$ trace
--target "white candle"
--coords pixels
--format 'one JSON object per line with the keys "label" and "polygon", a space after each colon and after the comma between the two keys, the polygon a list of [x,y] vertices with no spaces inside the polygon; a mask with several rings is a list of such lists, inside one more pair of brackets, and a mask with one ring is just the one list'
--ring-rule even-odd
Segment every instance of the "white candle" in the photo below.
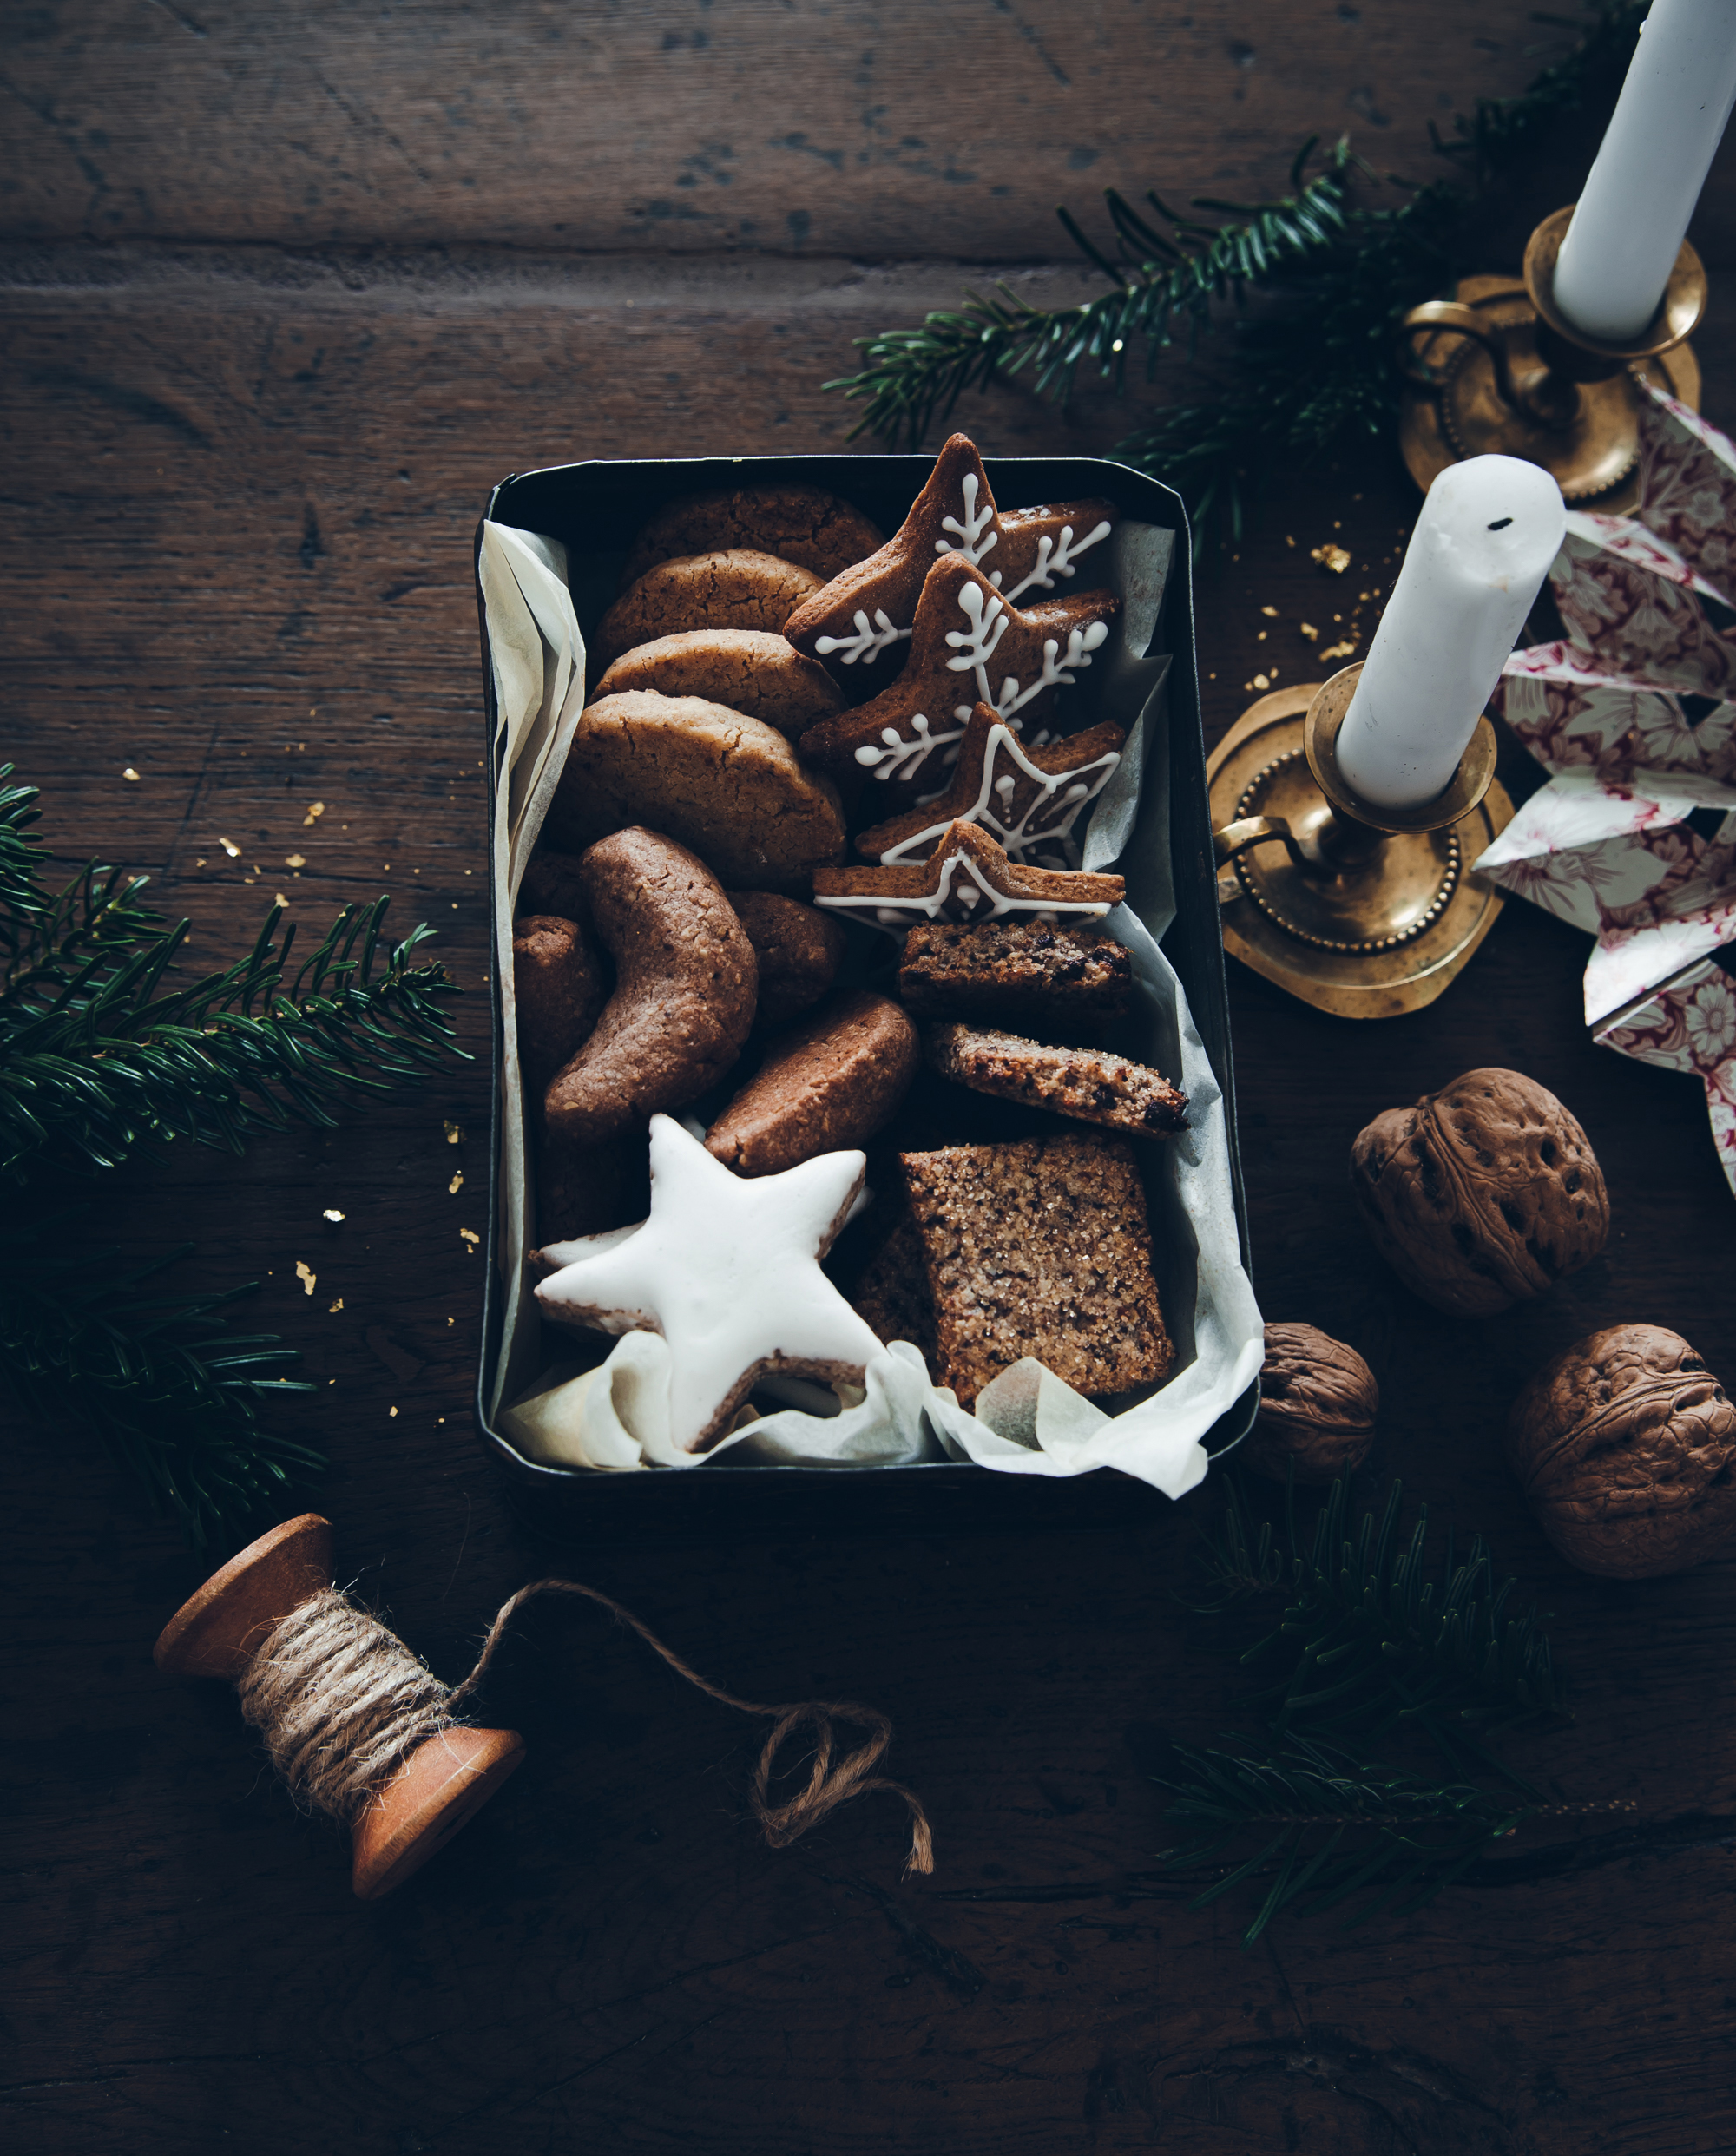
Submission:
{"label": "white candle", "polygon": [[1374,806],[1410,809],[1432,800],[1450,782],[1563,537],[1565,508],[1556,481],[1541,467],[1508,456],[1483,455],[1452,465],[1434,480],[1338,735],[1336,754],[1340,772],[1351,788]]}
{"label": "white candle", "polygon": [[1654,315],[1736,96],[1736,8],[1730,0],[1654,0],[1616,107],[1561,246],[1554,276],[1554,297],[1563,315],[1585,334],[1617,345],[1638,342]]}

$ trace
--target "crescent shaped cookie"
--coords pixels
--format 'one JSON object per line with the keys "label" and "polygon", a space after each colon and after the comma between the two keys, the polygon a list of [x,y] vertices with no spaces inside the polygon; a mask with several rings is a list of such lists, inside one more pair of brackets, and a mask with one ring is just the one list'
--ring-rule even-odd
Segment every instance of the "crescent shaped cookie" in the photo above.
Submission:
{"label": "crescent shaped cookie", "polygon": [[921,1061],[917,1029],[898,1002],[865,989],[833,997],[777,1043],[771,1056],[710,1127],[706,1150],[739,1174],[754,1177],[783,1171],[818,1154],[863,1145],[888,1122],[908,1091]]}
{"label": "crescent shaped cookie", "polygon": [[545,1089],[545,1120],[551,1137],[571,1145],[595,1146],[641,1124],[650,1114],[693,1101],[733,1065],[752,1027],[757,1003],[757,964],[750,941],[716,880],[694,854],[666,836],[640,827],[618,831],[588,851],[580,867],[584,895],[595,933],[615,962],[616,987],[589,1039]]}
{"label": "crescent shaped cookie", "polygon": [[636,647],[612,662],[595,686],[593,700],[631,690],[649,690],[670,696],[696,696],[768,723],[792,741],[807,727],[843,710],[843,694],[822,666],[796,651],[780,634],[744,629],[706,629],[679,632]]}
{"label": "crescent shaped cookie", "polygon": [[849,503],[819,488],[797,483],[701,492],[681,496],[665,506],[642,529],[632,545],[621,577],[622,589],[661,560],[731,549],[746,549],[775,555],[828,580],[881,547],[884,534]]}
{"label": "crescent shaped cookie", "polygon": [[776,1028],[817,1002],[831,985],[842,963],[847,939],[843,924],[798,901],[772,892],[730,891],[728,898],[753,947],[759,968],[759,1024]]}
{"label": "crescent shaped cookie", "polygon": [[813,573],[767,553],[732,548],[661,562],[639,578],[608,609],[587,644],[589,664],[599,672],[635,646],[670,634],[706,628],[739,628],[779,633],[797,605],[822,587]]}
{"label": "crescent shaped cookie", "polygon": [[806,885],[814,868],[843,858],[845,832],[838,794],[829,781],[805,772],[790,744],[770,726],[697,697],[674,697],[634,690],[602,699],[582,712],[548,820],[555,845],[577,850],[627,824],[643,824],[687,845],[725,884],[773,890]]}

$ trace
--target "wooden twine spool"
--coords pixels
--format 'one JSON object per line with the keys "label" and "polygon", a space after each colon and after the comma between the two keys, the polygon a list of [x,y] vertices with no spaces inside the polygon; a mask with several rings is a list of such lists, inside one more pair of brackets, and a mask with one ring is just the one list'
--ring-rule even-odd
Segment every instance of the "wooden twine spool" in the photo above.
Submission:
{"label": "wooden twine spool", "polygon": [[[378,1899],[406,1880],[455,1835],[516,1767],[525,1751],[523,1739],[512,1731],[450,1725],[431,1733],[375,1789],[352,1822],[352,1886],[361,1899]],[[174,1614],[156,1641],[153,1658],[160,1668],[174,1675],[223,1678],[241,1686],[270,1633],[294,1612],[331,1590],[332,1523],[310,1513],[286,1522],[252,1543],[211,1577]]]}
{"label": "wooden twine spool", "polygon": [[[298,1797],[351,1824],[355,1894],[376,1899],[399,1885],[448,1842],[517,1765],[525,1748],[517,1732],[466,1726],[454,1714],[484,1679],[513,1617],[528,1602],[548,1594],[583,1597],[634,1632],[684,1681],[733,1710],[772,1722],[752,1778],[748,1803],[769,1847],[785,1848],[852,1798],[878,1791],[900,1798],[911,1818],[906,1876],[933,1871],[931,1831],[920,1800],[905,1785],[874,1771],[892,1740],[891,1723],[878,1709],[845,1700],[765,1704],[742,1699],[703,1677],[614,1598],[579,1582],[549,1577],[521,1587],[496,1613],[474,1668],[456,1687],[447,1688],[385,1627],[331,1586],[332,1524],[309,1513],[264,1535],[211,1577],[164,1627],[154,1651],[156,1666],[171,1674],[225,1678],[237,1685],[246,1718],[263,1732],[274,1761]],[[792,1796],[774,1797],[779,1749],[792,1737],[808,1740],[808,1779]],[[865,1732],[853,1749],[838,1744],[839,1725]]]}

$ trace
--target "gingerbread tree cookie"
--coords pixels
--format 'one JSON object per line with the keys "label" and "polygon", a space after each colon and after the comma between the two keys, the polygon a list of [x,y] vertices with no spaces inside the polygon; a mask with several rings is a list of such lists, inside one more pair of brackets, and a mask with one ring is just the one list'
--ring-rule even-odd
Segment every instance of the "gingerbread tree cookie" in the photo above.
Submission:
{"label": "gingerbread tree cookie", "polygon": [[1057,869],[1077,868],[1080,851],[1074,833],[1080,814],[1101,791],[1119,764],[1126,734],[1108,721],[1045,746],[1025,749],[1018,739],[1019,720],[1000,718],[990,706],[978,702],[967,722],[951,781],[940,797],[859,834],[855,845],[863,858],[890,866],[925,858],[956,819],[976,824],[990,833],[1012,859]]}
{"label": "gingerbread tree cookie", "polygon": [[1033,591],[1053,592],[1058,581],[1075,578],[1080,557],[1109,536],[1118,512],[1106,499],[1045,505],[1003,513],[997,511],[980,455],[968,437],[959,432],[944,444],[930,477],[898,534],[875,552],[846,569],[802,603],[785,626],[789,640],[805,653],[845,666],[871,661],[910,637],[924,579],[936,557],[956,552],[983,569],[989,581],[1012,604]]}
{"label": "gingerbread tree cookie", "polygon": [[917,608],[909,661],[897,680],[871,701],[821,720],[804,733],[799,744],[805,757],[835,768],[862,767],[878,779],[935,782],[955,763],[973,705],[985,702],[1003,719],[1026,709],[1052,688],[1073,683],[1106,642],[1120,600],[1107,589],[1045,601],[1026,611],[1005,599],[961,552],[943,556],[929,571]]}

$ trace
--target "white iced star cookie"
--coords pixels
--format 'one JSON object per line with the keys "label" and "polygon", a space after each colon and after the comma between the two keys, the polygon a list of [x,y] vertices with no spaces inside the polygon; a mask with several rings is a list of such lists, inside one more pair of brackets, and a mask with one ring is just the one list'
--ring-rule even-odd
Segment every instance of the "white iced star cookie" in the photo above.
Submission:
{"label": "white iced star cookie", "polygon": [[661,1114],[650,1118],[651,1212],[642,1225],[549,1246],[542,1259],[558,1266],[535,1291],[546,1317],[617,1335],[644,1329],[662,1334],[670,1347],[671,1433],[675,1444],[695,1453],[725,1431],[733,1410],[761,1375],[772,1371],[858,1382],[882,1344],[819,1267],[863,1185],[866,1158],[859,1150],[825,1154],[782,1173],[749,1179],[733,1175],[677,1122]]}

